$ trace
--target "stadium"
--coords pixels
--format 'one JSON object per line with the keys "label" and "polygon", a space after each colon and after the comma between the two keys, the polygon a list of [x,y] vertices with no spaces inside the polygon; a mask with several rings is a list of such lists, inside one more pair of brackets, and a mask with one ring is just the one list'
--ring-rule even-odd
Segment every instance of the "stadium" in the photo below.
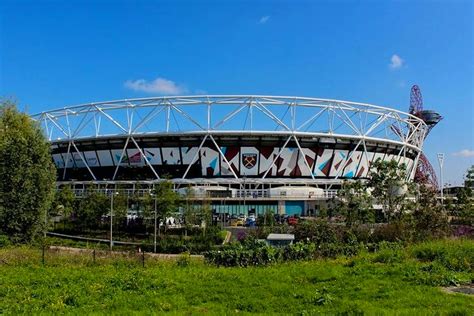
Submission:
{"label": "stadium", "polygon": [[269,209],[280,214],[314,215],[329,198],[333,197],[344,180],[369,179],[372,164],[376,159],[395,160],[406,168],[407,177],[413,180],[430,123],[416,115],[385,107],[353,102],[301,97],[242,95],[208,95],[202,96],[182,96],[130,99],[86,104],[47,111],[33,116],[41,125],[51,144],[52,158],[57,168],[58,185],[71,184],[79,197],[90,185],[103,190],[121,189],[131,193],[145,194],[159,181],[169,178],[177,191],[192,190],[194,200],[209,200],[214,212],[232,214],[261,214]]}

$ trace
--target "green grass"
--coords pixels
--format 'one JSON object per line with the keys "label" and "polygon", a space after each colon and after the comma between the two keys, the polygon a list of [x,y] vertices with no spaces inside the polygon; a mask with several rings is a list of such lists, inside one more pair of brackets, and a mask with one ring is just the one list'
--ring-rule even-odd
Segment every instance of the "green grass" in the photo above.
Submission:
{"label": "green grass", "polygon": [[219,268],[207,265],[199,261],[190,261],[188,265],[147,258],[146,267],[142,269],[139,257],[98,257],[94,265],[90,255],[47,253],[45,266],[41,266],[41,251],[32,248],[0,249],[0,314],[36,313],[82,313],[113,314],[162,313],[194,314],[203,313],[218,314],[247,312],[272,314],[276,313],[291,314],[339,313],[354,314],[438,314],[471,315],[474,308],[474,297],[461,294],[449,294],[442,291],[439,285],[470,283],[474,276],[472,269],[474,262],[474,242],[465,240],[461,241],[440,241],[393,249],[388,247],[375,254],[364,253],[354,258],[287,263],[266,267],[238,268]]}

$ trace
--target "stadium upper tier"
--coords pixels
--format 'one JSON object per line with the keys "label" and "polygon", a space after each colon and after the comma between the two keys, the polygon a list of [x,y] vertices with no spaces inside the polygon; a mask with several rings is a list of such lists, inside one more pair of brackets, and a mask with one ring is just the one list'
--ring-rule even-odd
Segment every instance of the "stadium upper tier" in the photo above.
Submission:
{"label": "stadium upper tier", "polygon": [[52,157],[58,169],[58,180],[158,180],[166,174],[177,180],[231,178],[238,181],[248,179],[306,178],[310,180],[360,178],[368,177],[371,163],[377,159],[395,160],[406,165],[408,176],[412,177],[428,129],[426,124],[418,117],[390,108],[352,102],[298,97],[260,96],[178,96],[120,100],[80,105],[44,112],[33,116],[41,125],[52,145]]}

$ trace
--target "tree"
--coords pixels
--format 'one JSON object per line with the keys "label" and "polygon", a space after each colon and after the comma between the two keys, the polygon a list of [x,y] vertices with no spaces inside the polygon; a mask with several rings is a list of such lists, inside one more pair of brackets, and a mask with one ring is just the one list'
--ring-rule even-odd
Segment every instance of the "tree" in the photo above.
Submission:
{"label": "tree", "polygon": [[459,189],[456,195],[456,215],[460,216],[461,217],[474,218],[474,203],[472,199],[473,198],[473,194],[472,190],[468,187],[464,187]]}
{"label": "tree", "polygon": [[398,165],[397,161],[393,160],[389,161],[384,161],[379,158],[373,164],[373,170],[370,174],[368,185],[371,189],[371,194],[382,206],[385,218],[389,222],[394,219],[399,220],[406,210],[409,203],[408,198],[413,192],[414,187],[412,183],[408,183],[406,179],[405,165]]}
{"label": "tree", "polygon": [[469,188],[473,189],[474,187],[474,165],[472,165],[467,171],[465,177],[464,187]]}
{"label": "tree", "polygon": [[264,225],[267,226],[273,227],[275,224],[275,219],[273,210],[271,208],[267,208],[264,213],[263,215]]}
{"label": "tree", "polygon": [[73,213],[74,209],[75,196],[69,185],[64,185],[55,191],[54,200],[51,208],[50,215],[58,215],[64,217],[69,217]]}
{"label": "tree", "polygon": [[183,210],[183,215],[185,227],[185,234],[187,237],[188,231],[188,229],[192,227],[194,225],[199,224],[198,222],[199,214],[198,210],[195,204],[192,202],[194,198],[194,192],[192,188],[187,186],[184,197]]}
{"label": "tree", "polygon": [[77,218],[79,225],[83,228],[94,228],[98,226],[101,221],[102,216],[106,215],[110,213],[110,200],[108,196],[102,193],[94,190],[88,192],[81,200],[77,212]]}
{"label": "tree", "polygon": [[14,103],[10,101],[2,101],[0,105],[0,190],[1,194],[0,207],[0,231],[16,241],[30,241],[46,229],[46,217],[54,197],[56,170],[50,155],[50,146],[38,124],[27,115],[18,111]]}
{"label": "tree", "polygon": [[199,212],[200,212],[201,225],[203,228],[203,235],[206,235],[206,228],[212,225],[213,212],[211,208],[211,204],[209,200],[207,199],[203,199],[202,202]]}
{"label": "tree", "polygon": [[[118,185],[119,186],[116,186],[112,192],[114,193],[113,208],[113,218],[114,216],[117,220],[121,219],[124,219],[127,215],[129,207],[129,197],[126,192],[122,186]],[[109,197],[110,201],[111,197]]]}
{"label": "tree", "polygon": [[434,188],[421,184],[418,188],[418,198],[415,204],[412,219],[414,225],[413,230],[415,237],[419,240],[423,240],[432,237],[444,237],[448,233],[449,227],[448,217],[442,206],[440,204],[437,199],[437,192]]}
{"label": "tree", "polygon": [[371,223],[375,221],[375,216],[372,204],[372,200],[367,185],[359,181],[352,181],[350,182],[345,182],[342,187],[338,192],[338,196],[337,203],[340,213],[345,216],[346,225],[351,226],[355,224],[366,223]]}
{"label": "tree", "polygon": [[122,186],[118,185],[112,191],[111,195],[108,196],[108,205],[109,203],[108,209],[110,209],[112,196],[113,193],[113,212],[112,217],[113,225],[113,229],[115,232],[116,236],[118,236],[120,231],[127,231],[128,227],[128,219],[127,217],[129,209],[129,202],[130,198],[127,193]]}
{"label": "tree", "polygon": [[173,190],[173,186],[172,182],[166,179],[160,182],[155,186],[154,191],[155,196],[157,205],[157,210],[158,218],[162,220],[174,213],[178,210],[181,201],[178,193]]}

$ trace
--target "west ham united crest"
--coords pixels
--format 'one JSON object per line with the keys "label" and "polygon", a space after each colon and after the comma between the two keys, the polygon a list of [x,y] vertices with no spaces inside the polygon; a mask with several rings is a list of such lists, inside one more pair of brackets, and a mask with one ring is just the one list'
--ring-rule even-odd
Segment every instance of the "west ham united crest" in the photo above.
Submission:
{"label": "west ham united crest", "polygon": [[247,169],[251,169],[256,165],[257,161],[257,154],[253,153],[245,153],[243,154],[242,155],[242,163]]}

